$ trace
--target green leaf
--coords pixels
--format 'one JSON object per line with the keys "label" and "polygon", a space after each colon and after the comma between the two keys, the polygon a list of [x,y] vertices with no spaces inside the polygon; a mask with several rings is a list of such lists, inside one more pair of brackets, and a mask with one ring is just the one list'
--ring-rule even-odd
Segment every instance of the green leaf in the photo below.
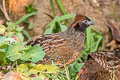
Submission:
{"label": "green leaf", "polygon": [[38,12],[33,12],[31,13],[30,13],[24,16],[17,21],[16,20],[15,25],[17,25],[29,18],[29,17],[34,15]]}
{"label": "green leaf", "polygon": [[58,22],[72,18],[76,17],[75,16],[74,14],[65,14],[67,15],[60,16],[56,19],[57,21]]}
{"label": "green leaf", "polygon": [[49,0],[50,2],[51,7],[52,7],[53,16],[55,17],[56,16],[55,11],[53,0]]}
{"label": "green leaf", "polygon": [[7,30],[9,32],[11,32],[15,30],[16,26],[13,22],[7,22],[6,24],[8,25]]}
{"label": "green leaf", "polygon": [[28,59],[34,63],[35,63],[43,59],[45,55],[45,53],[39,45],[36,45],[31,48],[25,53],[24,54],[22,58],[23,59],[27,59],[28,61]]}
{"label": "green leaf", "polygon": [[6,53],[5,52],[1,52],[0,50],[0,66],[3,66],[4,68],[5,64],[7,64],[6,61]]}
{"label": "green leaf", "polygon": [[89,46],[91,41],[91,28],[89,26],[86,31],[86,45]]}
{"label": "green leaf", "polygon": [[7,54],[8,59],[11,59],[9,60],[14,61],[21,58],[22,55],[20,51],[23,49],[24,45],[25,44],[21,42],[17,42],[12,45],[8,47]]}
{"label": "green leaf", "polygon": [[6,54],[5,53],[0,51],[0,61],[4,61],[6,56]]}
{"label": "green leaf", "polygon": [[18,32],[20,33],[17,33],[16,35],[20,40],[21,41],[23,42],[24,41],[24,37],[22,33]]}
{"label": "green leaf", "polygon": [[67,15],[60,16],[56,16],[47,26],[47,27],[53,25],[55,25],[56,22],[61,22],[61,21],[69,19],[74,17],[76,15],[72,14],[65,14]]}
{"label": "green leaf", "polygon": [[24,27],[18,27],[15,29],[18,33],[19,32],[23,31]]}
{"label": "green leaf", "polygon": [[[55,76],[56,77],[57,75],[59,71],[60,73],[60,68],[58,66],[50,65],[34,64],[20,64],[19,66],[18,64],[17,71],[18,72],[22,74],[26,77],[30,78],[30,80],[32,80],[36,79],[40,80],[43,79],[41,80],[47,79],[54,79],[52,77],[50,78],[49,77],[54,74]],[[31,78],[30,75],[37,75],[33,78]],[[56,80],[56,79],[55,77],[55,80]]]}
{"label": "green leaf", "polygon": [[1,37],[0,35],[0,47],[7,44],[8,46],[10,42],[11,43],[15,42],[17,41],[12,38],[7,38],[3,36]]}
{"label": "green leaf", "polygon": [[45,30],[44,34],[51,34],[52,33],[54,28],[54,24],[52,25],[48,28]]}
{"label": "green leaf", "polygon": [[31,4],[25,7],[25,8],[28,14],[29,13],[37,12],[37,8],[36,10],[33,6],[33,4]]}
{"label": "green leaf", "polygon": [[28,70],[28,66],[25,64],[20,64],[17,68],[17,72],[22,73],[29,71]]}
{"label": "green leaf", "polygon": [[62,24],[60,24],[61,31],[63,32],[67,30],[67,26],[66,26]]}
{"label": "green leaf", "polygon": [[23,30],[23,34],[29,39],[27,40],[30,40],[30,36],[28,32],[25,30]]}
{"label": "green leaf", "polygon": [[60,25],[57,21],[55,24],[56,25],[53,31],[55,33],[59,32],[60,30]]}
{"label": "green leaf", "polygon": [[67,66],[65,66],[66,76],[68,80],[70,80],[70,74]]}
{"label": "green leaf", "polygon": [[63,16],[57,16],[46,26],[48,27],[50,27],[45,30],[45,34],[49,34],[53,32],[54,28],[54,27],[56,23],[57,21],[57,23],[67,19],[73,18],[75,15],[71,14],[67,14]]}
{"label": "green leaf", "polygon": [[0,24],[0,34],[4,35],[3,34],[5,33],[6,29],[6,27],[5,26]]}
{"label": "green leaf", "polygon": [[37,64],[39,65],[34,65],[33,69],[35,69],[41,72],[42,71],[44,73],[57,73],[61,70],[60,69],[58,66],[52,65],[47,65]]}
{"label": "green leaf", "polygon": [[61,11],[64,15],[67,14],[67,13],[64,8],[62,4],[61,0],[56,0],[58,4],[60,9],[61,9]]}
{"label": "green leaf", "polygon": [[32,78],[30,79],[32,80],[42,80],[41,77],[34,77]]}
{"label": "green leaf", "polygon": [[36,45],[32,48],[33,49],[29,51],[33,54],[31,54],[32,60],[31,61],[35,63],[39,61],[39,60],[43,60],[43,59],[45,55],[45,53],[41,47],[37,45]]}
{"label": "green leaf", "polygon": [[32,29],[33,28],[33,24],[31,22],[30,24],[29,22],[28,29]]}

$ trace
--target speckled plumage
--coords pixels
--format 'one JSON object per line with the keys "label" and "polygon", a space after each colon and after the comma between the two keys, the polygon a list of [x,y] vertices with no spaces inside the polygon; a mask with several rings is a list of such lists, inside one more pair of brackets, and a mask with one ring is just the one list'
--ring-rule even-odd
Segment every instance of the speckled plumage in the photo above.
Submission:
{"label": "speckled plumage", "polygon": [[[117,48],[116,50],[110,51],[104,51],[98,52],[94,52],[89,55],[88,60],[85,64],[81,70],[82,71],[84,72],[79,75],[79,79],[77,80],[120,80],[120,55],[119,57],[120,53],[120,49],[119,52]],[[92,77],[90,76],[95,75]],[[84,75],[86,76],[83,76]],[[92,79],[89,79],[90,78]]]}
{"label": "speckled plumage", "polygon": [[75,20],[68,29],[64,32],[57,33],[47,34],[43,34],[33,38],[33,39],[27,42],[27,45],[33,45],[31,46],[38,44],[42,47],[46,54],[46,55],[43,61],[42,62],[42,63],[46,63],[46,64],[50,63],[51,60],[53,60],[55,64],[67,64],[65,65],[69,64],[75,60],[79,55],[81,51],[82,47],[84,43],[85,37],[85,30],[89,25],[93,24],[91,20],[85,16],[79,15],[78,14],[75,18]]}

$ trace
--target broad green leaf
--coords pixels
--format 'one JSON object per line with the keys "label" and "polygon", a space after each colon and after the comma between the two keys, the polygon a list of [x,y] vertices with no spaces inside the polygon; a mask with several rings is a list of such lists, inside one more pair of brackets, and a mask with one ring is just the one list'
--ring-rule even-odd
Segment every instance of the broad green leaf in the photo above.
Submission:
{"label": "broad green leaf", "polygon": [[8,32],[8,30],[5,34],[5,37],[11,38],[14,34],[15,36],[15,32]]}
{"label": "broad green leaf", "polygon": [[3,35],[5,33],[6,29],[6,27],[4,25],[0,25],[0,34]]}
{"label": "broad green leaf", "polygon": [[20,52],[23,48],[24,47],[24,43],[18,42],[17,42],[12,45],[8,47],[7,55],[8,59],[11,59],[9,60],[14,61],[21,58],[22,54]]}
{"label": "broad green leaf", "polygon": [[29,71],[28,70],[28,66],[25,64],[20,64],[19,66],[18,64],[17,71],[17,72],[22,73]]}
{"label": "broad green leaf", "polygon": [[2,53],[0,49],[0,61],[4,61],[5,59],[6,55],[3,51]]}
{"label": "broad green leaf", "polygon": [[34,46],[25,53],[24,54],[22,58],[22,59],[26,60],[25,59],[32,61],[34,63],[35,63],[43,59],[45,55],[45,53],[39,45],[36,45]]}
{"label": "broad green leaf", "polygon": [[43,59],[45,55],[45,53],[41,47],[37,45],[35,45],[32,49],[31,51],[32,55],[31,53],[32,60],[31,61],[35,63],[39,61],[39,60],[43,60]]}
{"label": "broad green leaf", "polygon": [[44,73],[58,73],[60,70],[60,68],[54,65],[45,65],[40,64],[36,65],[32,68],[35,69]]}
{"label": "broad green leaf", "polygon": [[22,54],[16,52],[15,54],[12,54],[6,57],[11,61],[15,61],[21,58]]}
{"label": "broad green leaf", "polygon": [[33,75],[36,75],[36,77],[34,77],[34,79],[40,77],[38,78],[44,79],[48,77],[49,76],[45,76],[52,73],[53,74],[58,74],[59,71],[60,73],[60,68],[56,66],[52,65],[48,65],[36,64],[33,65],[29,64],[20,64],[17,68],[17,72],[18,72],[24,75],[25,76],[30,78],[30,79],[32,78],[28,76],[35,74]]}
{"label": "broad green leaf", "polygon": [[[31,45],[27,45],[21,50],[24,51],[29,50],[33,47]],[[25,42],[25,44],[26,44],[26,43]]]}
{"label": "broad green leaf", "polygon": [[9,45],[9,43],[12,43],[17,41],[12,38],[7,38],[3,36],[1,36],[0,39],[0,47],[4,45]]}

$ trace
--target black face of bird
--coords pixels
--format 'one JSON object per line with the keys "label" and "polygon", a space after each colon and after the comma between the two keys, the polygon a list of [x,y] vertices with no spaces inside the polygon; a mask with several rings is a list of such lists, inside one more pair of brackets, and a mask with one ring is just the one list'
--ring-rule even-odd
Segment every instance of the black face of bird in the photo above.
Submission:
{"label": "black face of bird", "polygon": [[86,17],[85,19],[80,22],[79,23],[79,24],[83,24],[87,26],[93,25],[94,23],[90,18]]}
{"label": "black face of bird", "polygon": [[92,20],[87,17],[84,18],[86,19],[80,20],[81,21],[77,23],[75,27],[75,30],[77,31],[81,30],[79,31],[85,31],[85,29],[91,25],[95,24],[94,23]]}

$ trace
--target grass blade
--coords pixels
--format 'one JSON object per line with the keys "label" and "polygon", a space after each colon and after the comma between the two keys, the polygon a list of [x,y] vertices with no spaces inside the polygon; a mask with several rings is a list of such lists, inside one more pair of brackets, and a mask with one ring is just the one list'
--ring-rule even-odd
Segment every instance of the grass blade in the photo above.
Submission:
{"label": "grass blade", "polygon": [[61,10],[61,11],[64,15],[67,14],[67,13],[64,8],[62,4],[61,0],[56,0],[58,5]]}
{"label": "grass blade", "polygon": [[48,28],[45,30],[44,34],[51,34],[52,33],[54,28],[54,24],[52,25]]}
{"label": "grass blade", "polygon": [[24,16],[17,21],[16,20],[15,25],[17,25],[29,18],[29,17],[34,15],[38,12],[34,12],[29,14],[28,14]]}
{"label": "grass blade", "polygon": [[56,20],[59,22],[65,20],[72,18],[76,17],[75,16],[74,14],[67,14],[62,16],[61,16]]}
{"label": "grass blade", "polygon": [[54,18],[56,16],[55,11],[53,0],[50,0],[50,3],[52,10]]}

